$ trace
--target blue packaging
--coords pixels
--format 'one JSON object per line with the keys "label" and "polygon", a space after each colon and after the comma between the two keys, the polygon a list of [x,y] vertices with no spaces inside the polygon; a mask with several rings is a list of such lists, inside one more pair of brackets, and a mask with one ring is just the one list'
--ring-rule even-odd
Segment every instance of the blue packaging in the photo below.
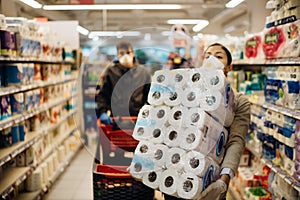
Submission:
{"label": "blue packaging", "polygon": [[11,129],[12,140],[12,144],[14,144],[20,141],[19,126],[18,125],[14,125]]}
{"label": "blue packaging", "polygon": [[24,110],[24,94],[22,93],[15,93],[17,94],[12,94],[10,95],[11,107],[12,113],[13,115],[18,114],[22,114]]}
{"label": "blue packaging", "polygon": [[14,65],[6,65],[5,68],[5,85],[10,85],[21,84],[23,75],[23,65],[21,64],[16,64]]}
{"label": "blue packaging", "polygon": [[5,130],[1,131],[0,136],[0,147],[4,148],[7,147],[11,146],[12,145],[12,141],[11,128],[6,128],[8,129],[3,129]]}
{"label": "blue packaging", "polygon": [[29,68],[27,63],[24,63],[22,69],[23,67],[23,75],[22,84],[27,84],[29,81],[29,73],[28,75]]}
{"label": "blue packaging", "polygon": [[282,82],[281,80],[267,79],[266,82],[264,93],[265,97],[265,101],[274,104],[283,105],[282,99],[283,97],[283,93]]}
{"label": "blue packaging", "polygon": [[6,96],[4,96],[0,97],[1,99],[1,105],[0,103],[1,111],[1,120],[7,119],[7,118],[11,117],[12,114],[11,109],[10,99],[8,95]]}
{"label": "blue packaging", "polygon": [[18,128],[19,126],[19,137],[20,141],[24,141],[25,139],[25,133],[26,135],[25,128],[25,123],[20,123],[22,124],[19,124]]}

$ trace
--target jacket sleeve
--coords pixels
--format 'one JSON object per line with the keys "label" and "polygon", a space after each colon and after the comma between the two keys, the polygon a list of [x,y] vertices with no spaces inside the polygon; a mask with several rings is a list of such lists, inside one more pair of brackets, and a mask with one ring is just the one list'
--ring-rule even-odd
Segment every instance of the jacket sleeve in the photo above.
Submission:
{"label": "jacket sleeve", "polygon": [[239,164],[241,155],[244,149],[245,145],[245,139],[248,132],[250,121],[250,104],[246,96],[244,95],[240,95],[237,99],[237,107],[233,123],[232,124],[229,131],[229,138],[225,147],[226,148],[226,152],[224,158],[224,159],[221,165],[221,168],[229,168],[233,170],[235,174],[236,174]]}
{"label": "jacket sleeve", "polygon": [[97,118],[99,118],[101,113],[105,112],[110,109],[110,105],[112,89],[112,85],[109,76],[110,69],[106,69],[102,77],[102,79],[99,83],[96,88],[95,100],[96,106],[96,114]]}

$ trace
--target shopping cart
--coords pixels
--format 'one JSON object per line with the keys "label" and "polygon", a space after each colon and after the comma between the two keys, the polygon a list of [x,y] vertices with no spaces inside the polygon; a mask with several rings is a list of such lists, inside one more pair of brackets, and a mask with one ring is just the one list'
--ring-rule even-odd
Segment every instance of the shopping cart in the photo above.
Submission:
{"label": "shopping cart", "polygon": [[[100,159],[99,147],[97,150],[93,174],[93,191],[95,200],[103,200],[107,199],[112,200],[130,200],[135,199],[148,200],[153,200],[154,194],[154,190],[146,186],[141,182],[135,179],[128,173],[127,169],[131,162],[131,158],[127,158],[121,157],[122,153],[133,152],[139,142],[132,137],[133,127],[130,123],[137,121],[137,117],[123,117],[121,118],[113,118],[114,122],[119,122],[111,125],[102,124],[98,120],[99,134],[99,144],[98,146],[102,148],[102,159]],[[129,125],[127,129],[121,129],[119,128],[128,122]],[[108,156],[112,152],[120,157],[112,158]]]}

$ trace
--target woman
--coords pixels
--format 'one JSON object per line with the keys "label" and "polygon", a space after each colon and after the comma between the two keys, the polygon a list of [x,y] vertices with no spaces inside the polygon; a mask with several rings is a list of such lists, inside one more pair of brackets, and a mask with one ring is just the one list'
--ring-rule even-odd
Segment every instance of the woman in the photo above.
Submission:
{"label": "woman", "polygon": [[[250,118],[250,104],[246,96],[245,96],[236,92],[235,96],[236,108],[235,116],[233,121],[229,129],[229,135],[227,143],[225,147],[226,151],[224,158],[221,164],[221,169],[220,178],[216,181],[209,185],[202,193],[199,199],[204,200],[221,200],[226,198],[226,194],[228,189],[229,181],[233,178],[237,171],[241,156],[245,146],[245,138],[249,128]],[[211,56],[213,56],[220,60],[224,65],[224,73],[227,77],[227,73],[232,70],[232,58],[231,54],[227,48],[222,45],[218,43],[214,43],[207,48],[205,52],[205,59],[207,59]],[[178,199],[178,198],[167,195],[165,195],[165,200],[169,200]]]}

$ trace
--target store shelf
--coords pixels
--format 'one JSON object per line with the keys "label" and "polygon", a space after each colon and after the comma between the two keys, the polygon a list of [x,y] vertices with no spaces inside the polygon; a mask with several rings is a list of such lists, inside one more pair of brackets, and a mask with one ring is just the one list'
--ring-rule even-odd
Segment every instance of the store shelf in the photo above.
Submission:
{"label": "store shelf", "polygon": [[49,64],[76,64],[73,62],[64,61],[52,60],[48,60],[36,59],[20,57],[8,57],[0,56],[0,63],[31,63]]}
{"label": "store shelf", "polygon": [[73,158],[77,153],[82,146],[80,142],[76,149],[67,155],[64,162],[59,165],[57,170],[50,179],[48,183],[42,187],[43,188],[37,191],[33,192],[31,192],[21,193],[21,194],[17,196],[16,200],[22,200],[26,199],[31,200],[36,200],[41,199],[43,195],[44,195],[48,192],[50,188],[61,174],[65,171],[67,167],[70,163]]}
{"label": "store shelf", "polygon": [[259,102],[249,101],[253,104],[269,109],[273,111],[278,112],[287,116],[292,117],[296,119],[300,120],[300,110],[296,110],[288,108],[287,108],[280,106],[265,102],[261,103],[263,102]]}
{"label": "store shelf", "polygon": [[27,174],[30,174],[31,168],[29,167],[15,167],[7,169],[3,172],[3,177],[1,178],[0,187],[0,192],[2,197],[7,195],[4,194],[8,194],[11,190],[12,191],[14,186],[17,185],[18,185],[22,182],[27,178]]}
{"label": "store shelf", "polygon": [[233,61],[233,65],[238,65],[249,66],[253,65],[251,66],[269,65],[300,65],[300,58],[298,57],[296,58],[279,58],[275,59],[257,60],[235,60]]}
{"label": "store shelf", "polygon": [[0,130],[2,130],[11,127],[11,126],[27,119],[34,116],[55,106],[64,102],[65,102],[73,97],[73,94],[72,96],[65,98],[66,97],[61,97],[54,100],[51,100],[51,103],[44,104],[42,105],[37,109],[33,109],[33,110],[29,112],[25,112],[22,114],[15,115],[7,119],[0,121]]}
{"label": "store shelf", "polygon": [[262,163],[266,165],[273,171],[276,173],[284,180],[295,189],[299,192],[300,192],[300,183],[292,177],[289,175],[283,170],[277,166],[276,166],[270,161],[264,158],[263,157],[260,153],[256,151],[252,144],[248,143],[246,143],[246,148],[255,156],[261,159]]}
{"label": "store shelf", "polygon": [[62,84],[77,80],[75,78],[71,78],[71,79],[62,80],[48,81],[43,81],[37,82],[27,85],[16,85],[0,88],[0,96],[2,96],[16,93],[23,92],[30,90],[37,89],[42,87],[46,87],[48,86]]}
{"label": "store shelf", "polygon": [[42,137],[40,136],[47,134],[52,130],[58,127],[59,125],[70,117],[74,115],[77,111],[77,109],[74,109],[64,116],[60,118],[56,124],[54,124],[44,127],[38,131],[36,132],[31,132],[26,134],[26,138],[24,142],[20,142],[17,144],[7,148],[1,149],[0,150],[0,166],[14,158],[17,155],[21,152],[35,143]]}

